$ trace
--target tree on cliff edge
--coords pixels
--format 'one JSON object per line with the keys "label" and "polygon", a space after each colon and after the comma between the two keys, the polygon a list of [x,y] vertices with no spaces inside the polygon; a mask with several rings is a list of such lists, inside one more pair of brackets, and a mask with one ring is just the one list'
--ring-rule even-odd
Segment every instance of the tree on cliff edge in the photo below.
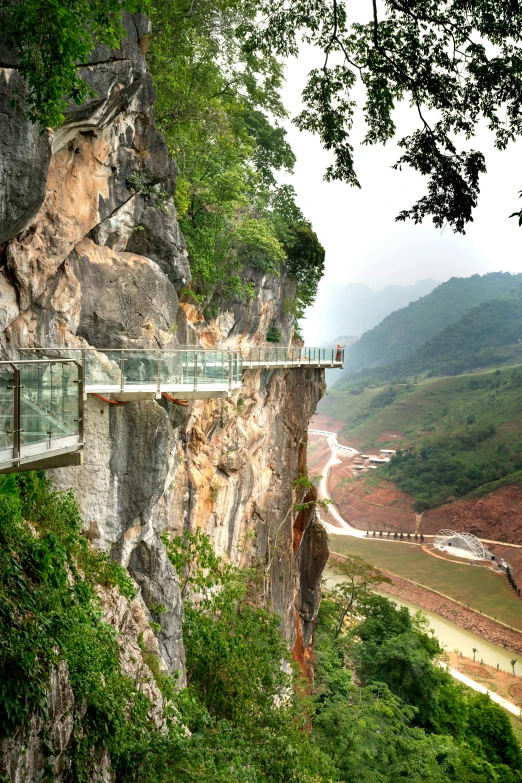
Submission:
{"label": "tree on cliff edge", "polygon": [[344,580],[332,587],[330,597],[337,607],[338,611],[336,619],[336,637],[342,632],[346,618],[352,611],[357,602],[366,597],[381,584],[391,584],[392,582],[384,573],[358,556],[354,555],[348,555],[341,561],[333,561],[331,567],[334,572]]}
{"label": "tree on cliff edge", "polygon": [[[303,95],[305,107],[294,123],[301,129],[318,134],[325,148],[333,153],[333,161],[325,173],[328,180],[343,180],[359,188],[350,133],[356,111],[363,113],[367,128],[364,144],[384,143],[396,135],[393,112],[398,102],[407,101],[418,121],[415,131],[399,140],[402,153],[394,168],[409,166],[428,178],[427,193],[409,209],[401,211],[395,219],[421,221],[428,215],[439,228],[448,222],[455,231],[463,232],[477,202],[480,175],[486,171],[484,154],[468,145],[479,123],[484,121],[494,135],[495,146],[502,150],[522,132],[522,13],[517,0],[385,0],[355,4],[336,0],[262,0],[257,23],[244,28],[248,46],[286,57],[297,54],[301,39],[323,51],[322,65],[310,71]],[[353,95],[358,82],[366,92],[365,104],[357,106]]]}
{"label": "tree on cliff edge", "polygon": [[[302,39],[323,52],[322,65],[311,70],[303,93],[304,109],[294,122],[300,128],[317,134],[334,159],[325,174],[328,180],[343,180],[359,188],[350,133],[356,111],[363,114],[367,128],[364,144],[384,143],[396,135],[393,111],[398,103],[407,100],[418,123],[414,131],[398,140],[402,152],[394,167],[409,166],[428,178],[426,194],[412,206],[399,212],[397,220],[413,219],[416,223],[429,216],[438,228],[448,223],[456,231],[463,233],[477,203],[480,176],[486,169],[484,154],[470,144],[479,123],[485,123],[493,133],[495,146],[501,150],[522,133],[522,13],[517,0],[375,0],[357,6],[360,21],[354,15],[353,5],[341,0],[261,0],[253,14],[250,0],[238,0],[240,21],[235,34],[251,61],[262,62],[263,58],[286,58],[297,53]],[[113,46],[122,30],[119,21],[122,10],[148,9],[134,0],[54,0],[46,4],[45,13],[38,1],[0,0],[0,30],[19,55],[21,72],[27,80],[30,118],[44,125],[60,124],[66,101],[82,102],[88,91],[75,68],[77,63],[86,61],[95,39]],[[353,95],[358,82],[366,92],[365,101],[358,107]],[[187,5],[187,13],[196,15],[203,0],[195,0]],[[220,5],[215,1],[214,16],[219,17]],[[213,19],[212,7],[204,17]]]}

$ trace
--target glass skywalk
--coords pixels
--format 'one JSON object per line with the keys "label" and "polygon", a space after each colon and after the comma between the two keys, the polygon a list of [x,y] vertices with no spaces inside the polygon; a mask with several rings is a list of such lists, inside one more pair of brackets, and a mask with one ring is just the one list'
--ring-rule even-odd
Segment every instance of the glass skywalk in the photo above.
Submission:
{"label": "glass skywalk", "polygon": [[159,398],[163,392],[180,399],[193,399],[227,397],[242,386],[242,372],[251,369],[294,367],[342,367],[344,355],[342,350],[320,348],[264,346],[244,349],[206,349],[190,347],[180,347],[168,349],[128,349],[62,348],[28,349],[23,354],[73,359],[82,366],[84,381],[84,394],[115,394],[128,400],[143,397]]}
{"label": "glass skywalk", "polygon": [[160,397],[164,393],[181,400],[226,397],[243,385],[242,372],[251,369],[302,367],[343,367],[344,351],[323,348],[263,346],[241,350],[232,349],[209,350],[191,347],[178,347],[174,349],[107,349],[51,348],[22,350],[25,360],[0,361],[0,473],[29,469],[57,467],[81,463],[81,450],[83,446],[83,401],[87,394],[111,394],[125,400]]}
{"label": "glass skywalk", "polygon": [[337,368],[342,368],[344,363],[344,349],[331,349],[312,347],[292,347],[263,346],[249,348],[242,351],[243,369],[248,369],[270,367],[308,366],[312,367]]}
{"label": "glass skywalk", "polygon": [[242,370],[241,353],[233,350],[212,350],[189,348],[163,349],[101,349],[50,348],[35,350],[46,355],[67,356],[82,364],[85,380],[85,394],[119,394],[128,398],[141,396],[160,397],[163,391],[181,399],[191,399],[228,396],[242,385]]}
{"label": "glass skywalk", "polygon": [[55,467],[65,464],[80,464],[79,450],[83,444],[83,390],[81,365],[71,359],[44,360],[0,361],[0,472],[38,468]]}

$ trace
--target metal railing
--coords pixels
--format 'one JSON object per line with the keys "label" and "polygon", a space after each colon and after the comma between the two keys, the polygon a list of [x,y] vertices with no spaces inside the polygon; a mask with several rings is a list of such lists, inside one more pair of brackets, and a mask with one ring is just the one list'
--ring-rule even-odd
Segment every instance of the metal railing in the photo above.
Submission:
{"label": "metal railing", "polygon": [[234,349],[207,349],[185,346],[173,348],[136,349],[88,348],[47,348],[23,349],[23,355],[34,355],[60,359],[72,359],[82,366],[85,394],[153,394],[157,396],[164,392],[181,396],[202,397],[223,396],[242,386],[242,369],[265,367],[311,366],[316,367],[343,367],[344,351],[322,348],[265,346],[246,349],[242,352]]}
{"label": "metal railing", "polygon": [[83,445],[83,373],[81,364],[70,358],[64,359],[53,359],[0,361],[0,471],[26,465],[77,450]]}
{"label": "metal railing", "polygon": [[158,395],[164,392],[209,395],[213,393],[230,392],[242,385],[242,359],[240,351],[191,348],[159,349],[107,349],[47,348],[26,350],[54,356],[74,358],[82,365],[85,381],[85,393],[130,393],[151,392]]}
{"label": "metal railing", "polygon": [[274,366],[301,366],[306,365],[324,367],[342,367],[344,362],[344,350],[310,347],[293,347],[261,346],[246,349],[242,351],[243,363],[243,368]]}

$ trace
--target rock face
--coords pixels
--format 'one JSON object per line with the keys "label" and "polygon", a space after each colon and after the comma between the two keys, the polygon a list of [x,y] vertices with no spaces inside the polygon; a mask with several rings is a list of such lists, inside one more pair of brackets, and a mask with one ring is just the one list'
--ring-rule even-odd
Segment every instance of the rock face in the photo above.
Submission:
{"label": "rock face", "polygon": [[[190,281],[190,269],[173,202],[177,170],[156,127],[153,114],[154,91],[141,50],[148,28],[146,18],[129,16],[124,20],[128,35],[117,52],[98,46],[81,73],[99,95],[84,106],[70,108],[63,128],[43,135],[24,118],[23,109],[10,109],[10,90],[17,84],[16,57],[0,70],[0,105],[8,107],[10,131],[0,133],[0,305],[0,351],[4,358],[16,356],[21,347],[173,347],[178,344],[239,347],[263,343],[269,326],[276,324],[286,345],[292,338],[292,317],[285,313],[284,300],[293,293],[293,281],[252,270],[244,272],[258,294],[252,301],[228,301],[214,320],[206,324],[191,305],[178,300],[179,291]],[[242,390],[232,398],[195,401],[185,408],[163,401],[146,400],[114,406],[89,396],[85,412],[84,466],[53,471],[58,488],[75,488],[82,509],[86,533],[94,545],[110,551],[128,569],[139,586],[141,603],[126,608],[115,596],[105,596],[107,620],[119,629],[124,666],[144,666],[136,652],[135,626],[147,629],[165,668],[185,678],[182,633],[183,608],[175,572],[167,558],[159,534],[200,527],[211,536],[217,551],[238,565],[257,565],[265,575],[260,601],[279,612],[288,642],[305,671],[309,667],[319,598],[320,575],[327,555],[326,537],[311,514],[294,519],[292,504],[297,499],[291,483],[305,469],[307,423],[324,391],[323,371],[308,369],[246,371]],[[31,726],[2,744],[11,780],[38,780],[44,764],[38,733],[41,727]],[[66,671],[58,670],[48,688],[52,731],[57,733],[55,768],[60,780],[62,752],[70,738],[69,718],[71,695]],[[160,714],[162,703],[151,678],[133,669],[129,674],[143,680]],[[168,609],[157,616],[145,607],[162,604]],[[99,779],[106,780],[106,760],[100,759]],[[147,625],[152,619],[162,627],[156,636]]]}

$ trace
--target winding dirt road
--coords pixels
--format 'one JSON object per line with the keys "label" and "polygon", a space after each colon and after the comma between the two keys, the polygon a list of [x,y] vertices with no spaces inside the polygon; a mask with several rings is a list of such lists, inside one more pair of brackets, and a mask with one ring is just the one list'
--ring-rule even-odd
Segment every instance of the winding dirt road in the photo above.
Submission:
{"label": "winding dirt road", "polygon": [[[310,429],[308,433],[325,437],[331,450],[331,455],[329,460],[324,469],[318,488],[318,494],[319,500],[326,500],[330,502],[327,514],[324,512],[317,511],[317,516],[328,532],[343,535],[348,535],[361,538],[366,536],[366,531],[360,530],[352,526],[341,516],[330,495],[328,489],[328,476],[331,467],[342,462],[337,456],[338,452],[344,455],[352,457],[360,453],[358,451],[350,447],[339,444],[335,433],[327,431]],[[328,521],[327,516],[333,517],[339,526],[332,524]]]}

